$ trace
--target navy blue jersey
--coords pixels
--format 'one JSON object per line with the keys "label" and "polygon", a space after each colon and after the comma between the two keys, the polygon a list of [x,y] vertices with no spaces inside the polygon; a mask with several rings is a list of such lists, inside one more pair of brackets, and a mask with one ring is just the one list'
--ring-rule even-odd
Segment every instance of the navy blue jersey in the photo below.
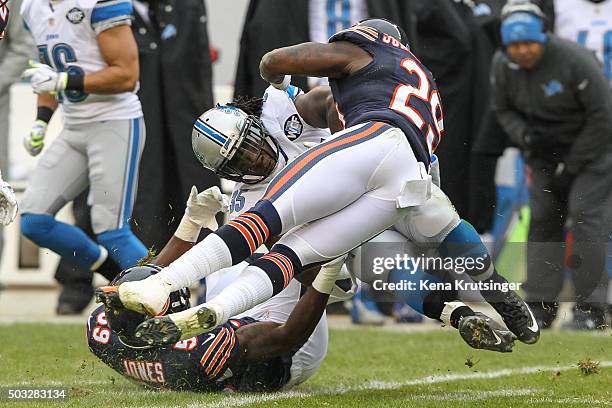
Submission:
{"label": "navy blue jersey", "polygon": [[235,332],[242,326],[257,322],[249,317],[231,320],[211,332],[178,342],[171,346],[164,347],[138,348],[126,346],[107,324],[103,306],[99,306],[89,317],[87,328],[87,337],[90,350],[103,362],[124,376],[137,382],[154,388],[178,390],[203,391],[218,391],[229,389],[248,392],[257,391],[276,391],[288,382],[291,363],[291,355],[272,359],[262,364],[253,365],[237,369],[235,363],[239,343]]}
{"label": "navy blue jersey", "polygon": [[436,84],[431,73],[408,49],[393,37],[366,26],[355,26],[339,32],[330,38],[329,42],[346,41],[355,44],[370,54],[373,59],[371,63],[357,72],[349,76],[330,80],[331,87],[341,121],[348,127],[369,121],[381,121],[400,128],[406,135],[418,160],[429,166],[431,155],[440,141],[443,130],[443,116],[440,97]]}

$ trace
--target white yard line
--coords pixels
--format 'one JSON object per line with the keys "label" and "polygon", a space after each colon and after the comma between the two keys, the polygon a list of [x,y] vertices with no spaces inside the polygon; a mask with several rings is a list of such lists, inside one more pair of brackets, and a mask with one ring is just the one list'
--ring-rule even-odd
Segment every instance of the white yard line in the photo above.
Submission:
{"label": "white yard line", "polygon": [[[374,381],[360,385],[334,388],[325,390],[308,392],[292,391],[258,395],[230,396],[220,401],[209,403],[196,403],[186,406],[190,408],[221,408],[241,406],[257,403],[274,401],[293,398],[308,398],[329,395],[340,395],[353,392],[366,391],[389,390],[410,386],[444,383],[448,382],[489,379],[519,375],[527,375],[542,372],[552,372],[578,369],[575,364],[563,366],[535,366],[512,369],[506,369],[482,372],[459,374],[433,375],[399,382]],[[497,396],[514,395],[531,395],[535,390],[518,389],[520,390],[504,390],[485,392],[466,393],[465,399],[484,399]],[[571,398],[561,399],[534,398],[533,401],[552,402],[558,402],[562,404],[587,402],[598,403],[603,401],[581,398],[575,399]],[[462,400],[462,393],[449,393],[453,400]],[[612,367],[612,361],[600,361],[600,367]],[[417,399],[426,399],[427,395],[419,395]],[[428,396],[435,401],[437,396]],[[444,394],[439,397],[444,398]],[[608,401],[605,405],[610,405]]]}

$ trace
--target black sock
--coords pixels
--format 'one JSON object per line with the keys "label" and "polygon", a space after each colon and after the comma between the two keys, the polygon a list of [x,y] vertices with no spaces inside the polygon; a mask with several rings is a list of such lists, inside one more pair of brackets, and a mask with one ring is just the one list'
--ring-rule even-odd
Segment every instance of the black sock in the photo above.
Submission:
{"label": "black sock", "polygon": [[466,306],[460,306],[451,313],[450,320],[451,326],[458,329],[458,325],[461,319],[465,317],[475,315],[475,313],[470,307]]}

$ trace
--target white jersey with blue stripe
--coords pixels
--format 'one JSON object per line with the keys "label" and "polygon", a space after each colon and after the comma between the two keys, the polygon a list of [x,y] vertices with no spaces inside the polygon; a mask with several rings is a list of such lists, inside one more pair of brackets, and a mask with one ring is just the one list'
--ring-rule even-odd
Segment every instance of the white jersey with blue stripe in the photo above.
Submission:
{"label": "white jersey with blue stripe", "polygon": [[295,105],[295,99],[304,92],[299,87],[291,86],[285,91],[279,90],[271,86],[265,90],[261,120],[268,132],[277,140],[281,151],[278,164],[274,172],[264,181],[255,185],[237,184],[234,189],[230,205],[230,218],[233,219],[256,203],[263,195],[270,180],[288,163],[309,148],[304,144],[319,144],[331,135],[329,129],[320,129],[307,124],[299,114]]}
{"label": "white jersey with blue stripe", "polygon": [[597,4],[587,0],[555,0],[555,31],[558,36],[579,43],[595,53],[602,63],[606,75],[612,84],[612,1],[608,0]]}
{"label": "white jersey with blue stripe", "polygon": [[[40,62],[50,65],[57,70],[77,74],[86,74],[95,72],[108,67],[97,44],[97,35],[106,30],[121,25],[131,25],[132,11],[132,0],[24,0],[21,11],[26,25],[32,34],[37,45]],[[108,95],[90,94],[79,91],[66,91],[57,96],[61,104],[66,124],[80,124],[108,120],[132,119],[142,116],[140,101],[135,93],[129,92]]]}

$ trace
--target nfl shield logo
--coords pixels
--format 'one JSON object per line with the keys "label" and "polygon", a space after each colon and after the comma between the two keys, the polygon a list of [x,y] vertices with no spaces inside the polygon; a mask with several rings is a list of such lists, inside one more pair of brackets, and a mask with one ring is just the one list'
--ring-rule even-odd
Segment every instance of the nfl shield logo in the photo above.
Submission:
{"label": "nfl shield logo", "polygon": [[291,140],[295,140],[301,135],[303,130],[303,126],[302,122],[297,114],[292,114],[286,121],[284,125],[284,131],[286,136]]}
{"label": "nfl shield logo", "polygon": [[7,6],[8,0],[0,0],[0,39],[4,38],[5,30],[6,26],[8,25],[9,13],[8,4]]}

